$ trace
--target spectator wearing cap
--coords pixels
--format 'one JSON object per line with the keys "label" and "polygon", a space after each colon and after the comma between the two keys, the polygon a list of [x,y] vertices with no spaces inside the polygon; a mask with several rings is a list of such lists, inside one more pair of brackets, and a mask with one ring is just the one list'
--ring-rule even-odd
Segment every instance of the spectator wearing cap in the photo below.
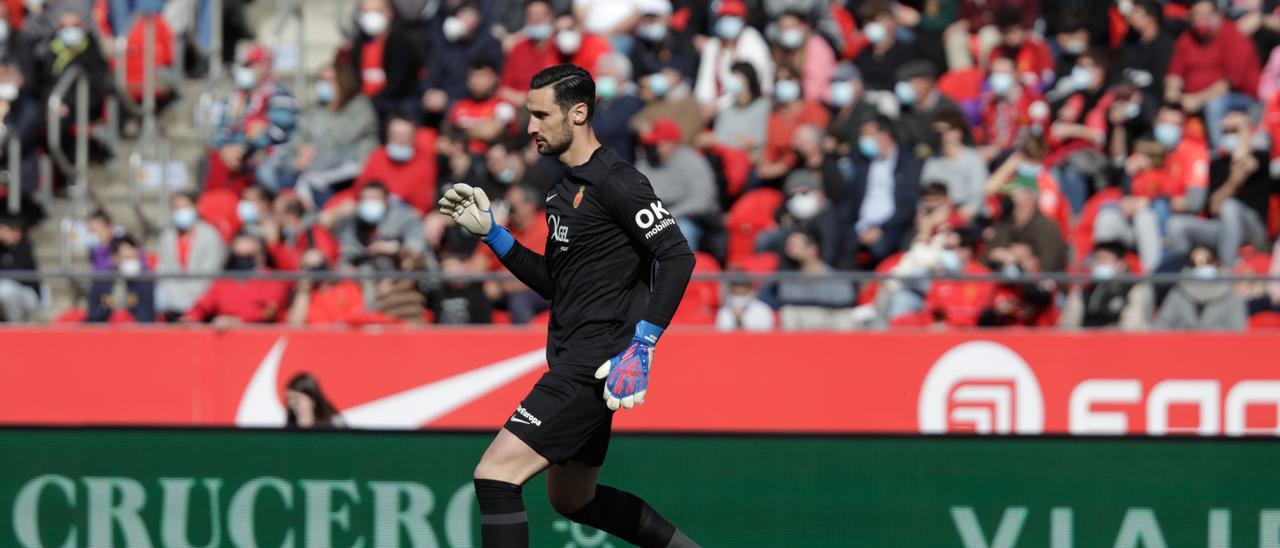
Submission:
{"label": "spectator wearing cap", "polygon": [[[290,291],[290,282],[249,277],[223,278],[214,281],[196,303],[180,319],[185,323],[202,323],[212,320],[215,326],[226,327],[244,323],[273,323],[282,317]],[[239,234],[232,240],[231,251],[222,272],[242,275],[268,271],[268,256],[261,241],[247,234]]]}
{"label": "spectator wearing cap", "polygon": [[513,35],[515,42],[506,55],[499,94],[502,99],[519,106],[524,106],[532,77],[539,71],[549,66],[548,58],[553,55],[555,30],[552,6],[548,0],[529,0],[524,6],[524,27],[520,32]]}
{"label": "spectator wearing cap", "polygon": [[499,72],[493,60],[478,58],[473,60],[467,73],[467,96],[456,101],[444,117],[448,125],[460,129],[468,138],[468,149],[477,154],[484,154],[491,143],[513,136],[516,132],[517,113],[515,106],[497,97]]}
{"label": "spectator wearing cap", "polygon": [[805,100],[802,96],[799,74],[795,68],[788,65],[782,65],[777,68],[778,79],[774,89],[774,107],[768,123],[765,145],[757,172],[759,178],[765,180],[776,180],[784,177],[796,163],[796,156],[791,147],[791,137],[797,127],[804,125],[826,127],[830,119],[830,112],[820,104]]}
{"label": "spectator wearing cap", "polygon": [[787,64],[800,68],[803,75],[801,82],[804,99],[816,103],[823,103],[829,101],[831,93],[830,83],[836,64],[836,56],[830,45],[813,31],[803,11],[786,11],[776,21],[776,36],[774,40],[774,59],[777,64]]}
{"label": "spectator wearing cap", "polygon": [[387,0],[362,0],[357,18],[357,33],[351,48],[350,60],[358,66],[362,93],[370,98],[383,124],[393,113],[411,111],[420,100],[419,82],[425,69],[426,56],[421,43],[412,34],[410,28],[398,19]]}
{"label": "spectator wearing cap", "polygon": [[954,202],[960,214],[967,219],[972,219],[982,211],[985,200],[985,185],[989,175],[987,166],[971,143],[969,125],[958,110],[947,110],[939,113],[933,121],[933,130],[940,148],[922,165],[921,182],[940,181],[945,184],[948,197]]}
{"label": "spectator wearing cap", "polygon": [[635,141],[630,126],[631,119],[644,107],[644,100],[637,95],[638,91],[636,84],[632,81],[633,67],[627,57],[617,52],[612,52],[601,57],[596,68],[596,91],[598,99],[593,118],[593,128],[600,142],[623,157],[626,161],[634,162]]}
{"label": "spectator wearing cap", "polygon": [[1000,56],[992,59],[989,65],[989,73],[980,101],[980,123],[974,125],[975,138],[979,146],[979,151],[985,161],[989,163],[1012,151],[1029,135],[1036,132],[1042,133],[1047,124],[1050,111],[1035,89],[1020,82],[1016,75],[1016,65],[1012,57]]}
{"label": "spectator wearing cap", "polygon": [[816,235],[819,246],[819,257],[827,264],[838,270],[847,270],[850,265],[849,252],[837,208],[838,202],[834,201],[824,189],[826,185],[819,172],[804,167],[793,171],[788,175],[783,188],[786,199],[775,214],[779,225],[756,236],[756,251],[776,253],[782,258],[787,235],[794,230],[806,230]]}
{"label": "spectator wearing cap", "polygon": [[748,13],[746,3],[742,0],[722,0],[716,13],[712,36],[704,43],[694,92],[698,103],[708,110],[722,108],[734,102],[729,81],[733,78],[732,67],[741,62],[749,63],[755,69],[762,92],[766,96],[772,93],[774,77],[773,63],[768,45],[758,31],[746,24]]}
{"label": "spectator wearing cap", "polygon": [[940,113],[947,111],[959,111],[959,107],[950,99],[942,95],[937,88],[937,71],[931,62],[924,60],[917,60],[905,64],[896,72],[897,82],[894,86],[894,93],[901,107],[897,130],[900,141],[912,145],[932,145],[932,126],[935,119]]}
{"label": "spectator wearing cap", "polygon": [[1144,101],[1150,104],[1157,104],[1164,100],[1164,82],[1174,50],[1174,39],[1165,28],[1161,3],[1155,0],[1136,0],[1127,18],[1130,32],[1121,47],[1116,68],[1122,77],[1132,82],[1140,88],[1144,97]]}
{"label": "spectator wearing cap", "polygon": [[1032,184],[1036,188],[1037,202],[1041,212],[1048,219],[1056,223],[1060,231],[1064,235],[1068,233],[1071,219],[1070,207],[1063,195],[1057,181],[1049,170],[1045,169],[1044,164],[1046,146],[1043,138],[1031,137],[1026,139],[1015,153],[1009,155],[989,177],[986,186],[988,212],[991,218],[998,219],[1007,215],[1012,205],[1003,199],[1008,197],[1009,184],[1015,182]]}
{"label": "spectator wearing cap", "polygon": [[21,66],[12,58],[0,59],[0,122],[6,130],[0,145],[0,155],[8,165],[8,140],[17,139],[21,144],[21,186],[24,193],[34,192],[38,184],[38,152],[45,136],[42,131],[44,124],[44,118],[39,99],[35,94],[35,90],[27,85],[27,79]]}
{"label": "spectator wearing cap", "polygon": [[[292,301],[285,317],[290,326],[349,324],[358,322],[366,317],[363,294],[359,284],[350,280],[340,280],[318,279],[309,276],[298,281],[295,285]],[[312,275],[323,275],[332,272],[332,266],[325,254],[317,249],[309,249],[302,254],[300,267],[302,271]]]}
{"label": "spectator wearing cap", "polygon": [[[27,227],[21,219],[8,215],[0,216],[0,272],[8,271],[34,273],[38,271],[34,247],[27,233]],[[0,277],[0,321],[15,323],[28,321],[33,314],[40,309],[39,282],[35,280],[18,280]]]}
{"label": "spectator wearing cap", "polygon": [[862,124],[877,113],[877,106],[867,99],[860,72],[854,64],[846,62],[837,66],[831,84],[831,100],[828,105],[833,114],[826,133],[834,143],[834,149],[842,156],[851,156],[855,151]]}
{"label": "spectator wearing cap", "polygon": [[784,330],[837,329],[849,329],[852,325],[851,308],[855,305],[856,295],[853,284],[846,280],[830,277],[833,269],[820,258],[821,242],[815,232],[798,229],[789,233],[785,241],[784,254],[792,270],[803,275],[798,279],[789,279],[778,283],[776,292],[781,325]]}
{"label": "spectator wearing cap", "polygon": [[913,151],[901,149],[893,132],[893,122],[881,115],[877,115],[863,125],[858,144],[859,153],[855,161],[853,182],[845,206],[844,216],[847,226],[852,227],[855,250],[868,252],[871,267],[886,257],[898,251],[913,222],[920,193],[920,178],[923,162]]}
{"label": "spectator wearing cap", "polygon": [[1004,57],[1012,58],[1016,67],[1014,75],[1018,82],[1034,90],[1041,91],[1048,88],[1055,80],[1056,64],[1049,46],[1029,28],[1025,25],[1023,12],[1011,5],[1005,5],[996,8],[994,12],[994,23],[1000,33],[1000,43],[989,53],[989,59]]}
{"label": "spectator wearing cap", "polygon": [[1196,0],[1191,5],[1190,14],[1191,28],[1175,41],[1174,51],[1165,81],[1165,101],[1180,103],[1186,113],[1203,115],[1211,147],[1218,147],[1223,133],[1223,120],[1229,110],[1247,107],[1253,103],[1253,95],[1258,89],[1260,65],[1256,50],[1247,38],[1240,33],[1234,23],[1224,20],[1217,3],[1212,0]]}
{"label": "spectator wearing cap", "polygon": [[1245,329],[1247,318],[1247,309],[1243,300],[1234,290],[1232,283],[1217,280],[1224,266],[1210,246],[1196,246],[1190,251],[1187,265],[1183,270],[1184,278],[1175,285],[1161,303],[1155,321],[1154,328],[1162,330],[1220,330],[1241,331]]}
{"label": "spectator wearing cap", "polygon": [[1216,247],[1215,259],[1229,267],[1234,266],[1241,246],[1247,243],[1264,250],[1267,234],[1265,220],[1269,218],[1271,197],[1274,185],[1267,167],[1267,153],[1253,149],[1252,143],[1253,127],[1249,115],[1242,111],[1231,111],[1222,121],[1222,138],[1219,151],[1210,163],[1207,199],[1201,208],[1188,208],[1199,213],[1173,215],[1168,222],[1168,239],[1171,251],[1177,254],[1186,254],[1194,244]]}
{"label": "spectator wearing cap", "polygon": [[698,221],[716,213],[718,201],[715,175],[705,157],[686,143],[680,127],[674,120],[662,117],[653,123],[647,133],[641,136],[640,141],[644,148],[644,153],[635,166],[653,185],[655,194],[662,200],[663,206],[675,216],[679,227],[695,252],[699,247],[702,231]]}
{"label": "spectator wearing cap", "polygon": [[1150,283],[1142,282],[1119,281],[1115,278],[1131,274],[1125,258],[1128,250],[1123,243],[1111,241],[1102,241],[1095,246],[1090,261],[1091,280],[1073,288],[1068,294],[1060,320],[1060,326],[1071,328],[1117,328],[1127,331],[1145,331],[1151,327],[1154,304],[1154,291]]}
{"label": "spectator wearing cap", "polygon": [[676,122],[686,143],[692,145],[696,143],[699,135],[705,130],[705,117],[681,71],[669,67],[647,76],[643,79],[645,106],[632,118],[630,128],[637,134],[646,134],[657,120],[664,118],[670,119]]}
{"label": "spectator wearing cap", "polygon": [[758,77],[753,66],[748,63],[736,63],[732,70],[733,77],[730,81],[729,90],[735,101],[717,110],[713,125],[715,142],[720,145],[733,147],[748,153],[753,158],[757,158],[765,142],[772,105],[768,98],[763,96]]}
{"label": "spectator wearing cap", "polygon": [[291,94],[277,82],[270,53],[266,46],[254,45],[246,50],[232,69],[236,90],[220,109],[221,116],[215,126],[212,151],[208,157],[204,183],[205,190],[225,188],[237,194],[252,183],[252,174],[258,163],[275,146],[287,142],[291,137],[297,124],[297,104]]}
{"label": "spectator wearing cap", "polygon": [[[414,121],[406,117],[394,117],[387,126],[387,145],[375,150],[369,157],[364,170],[356,180],[353,189],[357,194],[368,185],[378,183],[401,202],[421,214],[425,214],[433,205],[437,192],[436,184],[438,173],[436,154],[436,132],[429,128],[419,129]],[[325,189],[320,189],[316,196],[324,195]],[[325,200],[317,200],[318,205]]]}
{"label": "spectator wearing cap", "polygon": [[[218,230],[201,218],[195,206],[196,200],[192,194],[177,194],[170,199],[171,217],[171,226],[161,232],[155,249],[157,256],[156,272],[163,274],[215,274],[223,267],[227,254],[226,246]],[[171,318],[176,318],[189,310],[211,284],[209,279],[162,279],[156,283],[156,304],[159,312]]]}
{"label": "spectator wearing cap", "polygon": [[[986,261],[992,269],[1012,274],[1029,271],[1026,265],[1030,259],[1035,259],[1036,271],[1063,272],[1067,265],[1067,245],[1060,227],[1042,213],[1038,200],[1039,189],[1034,177],[1018,174],[1003,190],[1010,200],[1010,211],[993,225],[993,233],[988,245]],[[1015,244],[1024,244],[1029,248],[1025,253],[1012,249]]]}
{"label": "spectator wearing cap", "polygon": [[422,86],[426,91],[423,96],[423,107],[430,112],[444,112],[455,102],[468,96],[468,71],[476,59],[484,59],[493,64],[496,72],[501,75],[504,52],[501,45],[484,26],[484,16],[474,1],[468,0],[453,7],[444,19],[440,31],[432,34],[430,59]]}
{"label": "spectator wearing cap", "polygon": [[671,25],[671,5],[667,0],[647,1],[640,9],[641,16],[635,27],[635,42],[630,52],[629,57],[635,71],[641,74],[649,74],[667,66],[672,66],[684,73],[686,81],[694,81],[697,75],[698,54],[688,34],[676,31]]}
{"label": "spectator wearing cap", "polygon": [[155,302],[155,281],[137,279],[138,275],[150,270],[146,264],[141,250],[132,237],[124,235],[111,241],[109,245],[113,266],[112,271],[117,272],[121,277],[114,280],[98,280],[93,282],[90,288],[88,298],[88,322],[93,323],[107,322],[123,314],[131,320],[142,323],[153,323],[156,317]]}
{"label": "spectator wearing cap", "polygon": [[276,192],[292,188],[300,184],[304,187],[327,188],[355,179],[363,168],[367,157],[379,145],[378,118],[370,100],[360,93],[356,68],[347,63],[335,63],[320,70],[314,89],[315,106],[303,112],[295,136],[286,145],[274,148],[256,170],[256,183]]}
{"label": "spectator wearing cap", "polygon": [[871,45],[862,49],[854,59],[854,64],[860,69],[866,89],[877,91],[892,91],[897,80],[896,73],[899,68],[908,62],[919,57],[917,50],[912,44],[902,42],[898,36],[898,22],[894,14],[892,4],[884,0],[874,0],[864,3],[860,9],[861,21],[866,22],[861,31]]}

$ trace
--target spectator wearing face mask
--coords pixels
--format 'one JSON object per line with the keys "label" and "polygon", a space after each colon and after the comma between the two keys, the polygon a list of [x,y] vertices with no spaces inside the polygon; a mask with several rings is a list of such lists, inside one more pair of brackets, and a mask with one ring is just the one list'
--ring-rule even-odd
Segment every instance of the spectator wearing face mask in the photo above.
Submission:
{"label": "spectator wearing face mask", "polygon": [[1129,191],[1132,196],[1147,199],[1158,220],[1161,233],[1165,234],[1170,216],[1174,214],[1200,212],[1208,196],[1209,168],[1209,152],[1203,139],[1198,133],[1186,132],[1187,116],[1176,105],[1164,105],[1158,111],[1154,121],[1151,138],[1159,146],[1146,149],[1136,146],[1131,154],[1125,149],[1121,151],[1126,154],[1125,171],[1131,178]]}
{"label": "spectator wearing face mask", "polygon": [[[104,56],[89,29],[88,23],[78,10],[65,6],[55,7],[57,30],[49,45],[49,54],[41,60],[37,75],[40,80],[41,97],[46,96],[72,66],[84,71],[89,85],[89,109],[87,116],[90,121],[96,121],[102,118],[105,100],[110,90],[111,74]],[[62,109],[62,142],[64,147],[71,147],[74,142],[73,125],[77,117],[74,94],[67,94]],[[67,155],[72,156],[68,148]]]}
{"label": "spectator wearing face mask", "polygon": [[236,90],[219,109],[221,115],[215,126],[213,144],[214,149],[208,157],[203,189],[228,189],[237,194],[246,186],[252,184],[252,174],[261,158],[269,155],[273,147],[287,142],[292,136],[297,124],[297,103],[287,90],[277,83],[270,52],[265,46],[255,45],[248,48],[231,69]]}
{"label": "spectator wearing face mask", "polygon": [[[157,272],[168,274],[213,274],[219,272],[226,260],[227,252],[226,247],[217,229],[200,218],[195,206],[195,196],[187,194],[177,194],[170,199],[171,225],[160,234],[155,250],[157,255]],[[164,279],[157,282],[157,308],[161,313],[175,318],[188,311],[210,285],[210,279]]]}
{"label": "spectator wearing face mask", "polygon": [[1081,9],[1071,6],[1058,10],[1055,15],[1059,20],[1054,22],[1053,41],[1045,43],[1056,59],[1054,85],[1063,78],[1068,77],[1078,58],[1089,50],[1090,46],[1089,23]]}
{"label": "spectator wearing face mask", "polygon": [[1199,245],[1191,249],[1186,267],[1183,271],[1184,279],[1178,282],[1160,304],[1154,327],[1163,330],[1223,330],[1240,331],[1245,329],[1247,318],[1247,310],[1242,298],[1235,293],[1232,283],[1215,280],[1222,274],[1222,265],[1212,247]]}
{"label": "spectator wearing face mask", "polygon": [[777,19],[773,53],[776,64],[787,64],[799,68],[803,77],[801,81],[802,91],[805,100],[817,103],[824,103],[830,100],[831,92],[830,81],[836,65],[835,54],[828,42],[813,32],[804,12],[795,10],[785,12]]}
{"label": "spectator wearing face mask", "polygon": [[524,105],[532,77],[539,71],[549,66],[549,60],[555,46],[553,38],[555,34],[554,15],[551,4],[548,0],[531,0],[524,4],[524,28],[512,36],[519,38],[506,54],[499,95],[503,99],[510,103],[520,106]]}
{"label": "spectator wearing face mask", "polygon": [[758,297],[758,291],[755,284],[749,281],[735,281],[730,283],[729,294],[716,315],[716,328],[721,331],[735,331],[766,332],[774,330],[775,320],[775,314],[773,309]]}
{"label": "spectator wearing face mask", "polygon": [[979,152],[988,163],[1011,151],[1029,135],[1042,134],[1048,121],[1050,110],[1035,89],[1018,81],[1016,74],[1016,65],[1011,57],[997,56],[990,61],[989,72],[979,105],[980,123],[974,126],[975,138],[979,146]]}
{"label": "spectator wearing face mask", "polygon": [[1035,187],[1037,198],[1037,203],[1044,216],[1056,224],[1061,234],[1068,234],[1071,217],[1069,204],[1063,196],[1058,183],[1051,173],[1044,168],[1045,149],[1046,145],[1043,139],[1033,137],[1025,140],[1017,152],[1009,156],[991,175],[986,183],[987,209],[989,216],[995,219],[1005,217],[1011,205],[1002,199],[1008,196],[1009,184],[1028,185]]}
{"label": "spectator wearing face mask", "polygon": [[433,34],[431,44],[431,61],[427,65],[427,73],[422,85],[426,90],[423,97],[423,107],[429,112],[445,112],[455,102],[468,96],[468,74],[473,60],[486,59],[492,63],[497,74],[501,75],[504,53],[501,45],[484,26],[484,18],[476,4],[470,0],[454,6],[443,22],[439,33]]}
{"label": "spectator wearing face mask", "polygon": [[[364,306],[365,301],[359,284],[350,280],[334,280],[305,277],[297,282],[294,289],[293,298],[287,314],[288,325],[299,327],[306,325],[338,325],[358,323],[366,316]],[[310,274],[320,275],[332,272],[328,259],[320,249],[310,249],[301,254],[301,270]]]}
{"label": "spectator wearing face mask", "polygon": [[638,88],[632,80],[632,65],[625,55],[614,52],[601,57],[596,68],[596,91],[598,100],[593,117],[592,126],[600,142],[630,162],[634,162],[635,137],[629,126],[632,119],[644,106],[644,100],[638,96]]}
{"label": "spectator wearing face mask", "polygon": [[425,67],[425,56],[421,42],[413,37],[408,27],[400,24],[387,0],[362,0],[357,18],[357,33],[351,49],[350,58],[358,66],[362,94],[370,98],[380,119],[384,124],[391,114],[406,111],[416,106],[421,95],[418,84]]}
{"label": "spectator wearing face mask", "polygon": [[1267,153],[1253,149],[1253,126],[1249,115],[1242,111],[1233,111],[1225,116],[1222,122],[1223,134],[1219,150],[1210,164],[1208,194],[1198,214],[1173,215],[1168,222],[1168,238],[1171,251],[1176,254],[1187,253],[1193,245],[1213,246],[1217,249],[1215,258],[1228,267],[1234,266],[1241,246],[1247,243],[1264,250],[1267,237],[1265,220],[1270,216],[1270,200],[1274,186],[1267,168]]}
{"label": "spectator wearing face mask", "polygon": [[845,62],[837,66],[831,84],[831,100],[828,106],[832,116],[827,131],[829,145],[842,156],[850,156],[856,152],[856,147],[862,124],[878,113],[878,107],[866,97],[865,90],[859,70],[851,63]]}
{"label": "spectator wearing face mask", "polygon": [[342,222],[337,231],[339,239],[342,264],[362,266],[375,256],[399,256],[402,250],[407,257],[422,257],[427,251],[425,235],[419,215],[410,207],[393,198],[384,184],[374,181],[363,186],[358,194],[359,198],[354,216]]}
{"label": "spectator wearing face mask", "polygon": [[783,187],[786,199],[775,215],[778,222],[777,227],[760,233],[756,238],[755,245],[757,252],[775,253],[780,257],[784,257],[786,238],[791,231],[802,230],[814,233],[819,243],[819,257],[827,264],[837,269],[847,269],[849,256],[836,204],[824,190],[824,181],[820,179],[819,172],[806,168],[799,168],[789,174]]}
{"label": "spectator wearing face mask", "polygon": [[329,230],[308,216],[300,199],[293,193],[283,193],[276,197],[270,209],[272,221],[263,225],[263,238],[270,256],[277,269],[285,271],[293,271],[302,269],[301,259],[303,254],[312,249],[320,250],[326,260],[326,264],[331,265],[337,261],[339,253],[337,240]]}
{"label": "spectator wearing face mask", "polygon": [[827,127],[831,115],[822,105],[804,100],[802,96],[797,71],[792,67],[784,65],[778,67],[778,78],[774,90],[774,109],[769,119],[766,135],[766,142],[756,174],[763,180],[775,180],[785,176],[795,164],[796,158],[791,146],[791,136],[797,127],[804,125]]}
{"label": "spectator wearing face mask", "polygon": [[672,28],[672,5],[666,0],[647,1],[639,8],[641,15],[634,28],[635,42],[629,55],[632,66],[639,74],[649,74],[669,65],[674,67],[684,73],[686,81],[694,82],[697,76],[696,70],[699,56],[688,34]]}
{"label": "spectator wearing face mask", "polygon": [[668,67],[647,76],[643,80],[646,105],[631,119],[630,128],[638,135],[646,134],[657,120],[664,118],[674,120],[679,125],[685,144],[695,145],[699,135],[705,130],[705,118],[680,70]]}
{"label": "spectator wearing face mask", "polygon": [[852,227],[856,250],[868,252],[872,267],[899,250],[915,216],[921,188],[920,179],[922,160],[911,151],[901,148],[893,133],[893,123],[881,114],[863,125],[858,144],[859,156],[855,162],[853,182],[849,192],[849,199],[845,200],[843,214],[848,226]]}
{"label": "spectator wearing face mask", "polygon": [[1046,43],[1024,24],[1024,14],[1014,6],[1006,5],[994,9],[994,23],[1000,34],[1000,43],[989,53],[989,59],[1007,57],[1013,60],[1016,67],[1014,77],[1021,84],[1037,91],[1043,91],[1053,84],[1055,76],[1055,62],[1051,51]]}
{"label": "spectator wearing face mask", "polygon": [[470,151],[477,154],[483,154],[492,142],[515,135],[517,116],[516,107],[496,97],[498,81],[498,72],[494,61],[486,59],[474,59],[470,65],[467,78],[468,96],[456,101],[445,116],[448,124],[461,130],[469,138],[467,146]]}
{"label": "spectator wearing face mask", "polygon": [[[1153,200],[1143,196],[1125,195],[1119,187],[1123,182],[1119,173],[1108,171],[1107,186],[1100,189],[1086,204],[1076,223],[1073,241],[1077,256],[1085,256],[1092,252],[1094,242],[1114,242],[1136,251],[1143,271],[1150,272],[1157,270],[1163,258],[1163,242],[1161,225]],[[1154,147],[1162,154],[1163,147],[1152,140],[1143,139],[1138,142],[1138,151]]]}
{"label": "spectator wearing face mask", "polygon": [[[34,273],[38,271],[34,247],[27,233],[27,227],[21,219],[8,215],[2,215],[0,219],[0,272],[11,271]],[[39,283],[33,280],[18,281],[13,279],[0,277],[0,321],[15,323],[28,321],[40,308]]]}
{"label": "spectator wearing face mask", "polygon": [[154,300],[155,294],[155,281],[135,279],[140,275],[150,270],[147,266],[142,251],[132,237],[125,235],[110,241],[111,258],[115,271],[122,277],[114,280],[95,280],[89,289],[87,321],[91,323],[103,323],[126,314],[128,319],[142,323],[151,323],[155,321],[156,313]]}
{"label": "spectator wearing face mask", "polygon": [[1165,81],[1165,101],[1180,104],[1187,115],[1202,114],[1208,134],[1210,147],[1220,148],[1225,116],[1229,111],[1249,107],[1254,101],[1253,95],[1258,88],[1260,65],[1256,50],[1231,21],[1224,20],[1217,3],[1212,0],[1196,0],[1191,4],[1190,13],[1191,29],[1175,40],[1174,51]]}
{"label": "spectator wearing face mask", "polygon": [[732,67],[738,63],[748,63],[755,69],[761,92],[764,96],[771,96],[773,87],[773,64],[769,47],[758,31],[746,24],[748,14],[746,4],[741,0],[724,0],[719,3],[713,28],[713,34],[702,47],[694,93],[698,103],[709,110],[725,107],[735,101],[731,81],[734,77]]}
{"label": "spectator wearing face mask", "polygon": [[1127,248],[1121,242],[1100,242],[1094,248],[1090,264],[1091,280],[1072,289],[1068,295],[1060,320],[1060,326],[1072,328],[1117,328],[1128,331],[1144,331],[1151,327],[1154,304],[1154,292],[1150,284],[1143,282],[1122,282],[1114,279],[1130,273],[1126,260]]}
{"label": "spectator wearing face mask", "polygon": [[946,193],[956,205],[960,214],[967,219],[971,219],[984,210],[985,194],[984,188],[989,175],[987,166],[971,143],[969,126],[958,110],[949,110],[938,113],[933,122],[933,130],[939,144],[936,154],[925,161],[921,174],[921,181],[942,181],[946,186]]}
{"label": "spectator wearing face mask", "polygon": [[378,119],[371,103],[359,90],[358,76],[355,67],[347,63],[336,63],[322,68],[318,76],[313,95],[318,105],[302,113],[295,137],[285,146],[277,147],[256,171],[256,183],[276,192],[299,186],[324,189],[355,178],[363,168],[365,160],[378,144]]}
{"label": "spectator wearing face mask", "polygon": [[554,25],[556,30],[552,55],[548,60],[548,66],[559,64],[573,64],[581,67],[588,68],[588,72],[598,64],[599,58],[613,50],[608,39],[597,35],[583,28],[579,19],[573,14],[566,13],[558,16],[555,20]]}
{"label": "spectator wearing face mask", "polygon": [[405,117],[395,117],[387,125],[387,145],[374,150],[367,160],[364,170],[356,180],[353,190],[356,194],[373,182],[381,184],[394,196],[421,214],[429,210],[434,202],[436,195],[437,166],[436,161],[436,132],[428,128],[419,129],[413,121]]}
{"label": "spectator wearing face mask", "polygon": [[936,68],[928,61],[920,60],[910,62],[900,67],[896,74],[898,80],[894,87],[894,94],[900,105],[901,111],[897,123],[897,132],[900,140],[913,146],[920,145],[928,146],[930,154],[937,145],[933,141],[932,126],[936,117],[941,113],[953,111],[959,112],[959,107],[951,100],[941,94],[936,85],[937,77]]}
{"label": "spectator wearing face mask", "polygon": [[91,267],[96,272],[107,272],[116,270],[116,265],[113,260],[113,254],[112,243],[116,238],[125,234],[124,229],[115,224],[105,210],[98,209],[91,213],[87,221],[88,232],[86,246],[88,250]]}
{"label": "spectator wearing face mask", "polygon": [[1048,280],[1017,279],[1023,275],[1032,276],[1047,271],[1033,243],[1016,240],[1000,248],[1007,253],[998,270],[1013,280],[995,284],[989,304],[979,315],[977,324],[981,327],[1051,327],[1058,325],[1060,314],[1056,304],[1059,289],[1055,282]]}
{"label": "spectator wearing face mask", "polygon": [[713,136],[716,144],[733,147],[748,153],[753,159],[757,158],[764,144],[772,105],[768,97],[763,96],[754,67],[747,63],[736,63],[734,67],[729,93],[733,96],[733,102],[717,110],[713,125],[714,131]]}
{"label": "spectator wearing face mask", "polygon": [[[936,279],[929,283],[928,289],[923,298],[922,323],[964,328],[977,326],[980,315],[990,301],[994,286],[991,282],[944,279]],[[987,276],[991,273],[976,257],[975,240],[969,231],[945,231],[935,236],[940,240],[941,249],[930,273],[940,276]]]}
{"label": "spectator wearing face mask", "polygon": [[862,49],[853,61],[861,72],[866,89],[877,91],[892,91],[897,81],[896,74],[898,69],[910,61],[920,56],[913,45],[900,41],[898,35],[898,23],[891,3],[883,0],[873,0],[863,4],[859,11],[861,15],[860,21],[866,22],[861,30],[870,45]]}
{"label": "spectator wearing face mask", "polygon": [[637,161],[636,167],[653,185],[654,192],[668,211],[677,218],[677,224],[694,251],[698,249],[702,233],[700,222],[705,221],[719,209],[715,176],[706,158],[695,149],[685,144],[679,125],[673,119],[661,118],[651,124],[649,132],[641,136],[640,141],[646,153]]}
{"label": "spectator wearing face mask", "polygon": [[33,193],[38,187],[38,152],[45,136],[42,131],[44,124],[41,106],[38,99],[26,87],[26,79],[20,66],[11,59],[0,60],[0,119],[6,131],[0,141],[0,164],[7,165],[9,152],[8,147],[10,139],[18,139],[21,145],[21,185],[23,193]]}
{"label": "spectator wearing face mask", "polygon": [[[273,323],[282,317],[290,291],[290,283],[282,281],[250,278],[222,278],[214,281],[196,303],[181,317],[184,323],[202,323],[212,321],[215,326],[227,327],[245,323]],[[266,271],[268,257],[261,241],[247,234],[239,234],[232,241],[230,254],[223,269],[224,273],[246,274]]]}

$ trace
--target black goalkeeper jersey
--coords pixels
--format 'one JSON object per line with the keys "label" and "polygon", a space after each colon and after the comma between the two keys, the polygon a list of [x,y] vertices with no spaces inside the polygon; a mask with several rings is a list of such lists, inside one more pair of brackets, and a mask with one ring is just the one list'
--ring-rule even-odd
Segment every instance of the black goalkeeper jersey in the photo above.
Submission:
{"label": "black goalkeeper jersey", "polygon": [[546,194],[548,233],[544,256],[516,243],[500,261],[518,278],[551,303],[547,350],[547,363],[553,367],[564,364],[595,367],[624,350],[634,334],[635,326],[641,319],[665,328],[677,309],[693,269],[695,259],[673,216],[662,205],[648,180],[615,152],[602,146],[582,165],[571,168]]}

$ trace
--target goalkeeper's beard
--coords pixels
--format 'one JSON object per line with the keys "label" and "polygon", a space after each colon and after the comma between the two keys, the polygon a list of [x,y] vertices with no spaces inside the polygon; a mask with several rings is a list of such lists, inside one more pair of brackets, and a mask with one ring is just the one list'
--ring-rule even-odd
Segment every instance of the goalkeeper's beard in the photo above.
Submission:
{"label": "goalkeeper's beard", "polygon": [[553,138],[556,136],[545,133],[541,134],[537,144],[538,151],[541,155],[548,156],[560,156],[570,148],[573,142],[573,134],[566,118],[561,126],[562,138],[558,139]]}

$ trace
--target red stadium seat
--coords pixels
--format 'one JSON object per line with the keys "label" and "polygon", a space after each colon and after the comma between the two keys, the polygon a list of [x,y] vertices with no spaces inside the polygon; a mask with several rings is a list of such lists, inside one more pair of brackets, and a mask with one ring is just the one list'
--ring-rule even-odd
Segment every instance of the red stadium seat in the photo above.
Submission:
{"label": "red stadium seat", "polygon": [[718,156],[721,161],[721,168],[726,180],[726,194],[731,197],[736,197],[740,194],[748,179],[753,166],[752,161],[748,153],[738,148],[724,145],[715,145],[707,149],[708,154]]}
{"label": "red stadium seat", "polygon": [[1252,330],[1271,330],[1280,329],[1280,312],[1266,311],[1252,315],[1249,320],[1249,328]]}
{"label": "red stadium seat", "polygon": [[[880,281],[871,281],[864,284],[859,297],[859,304],[866,304],[874,301],[878,292]],[[877,265],[875,272],[882,275],[887,274],[901,261],[904,254],[900,252],[895,254],[888,256]]]}
{"label": "red stadium seat", "polygon": [[50,323],[59,324],[65,324],[84,323],[88,318],[88,313],[86,309],[82,308],[73,308],[65,311],[53,319]]}
{"label": "red stadium seat", "polygon": [[206,190],[199,198],[196,207],[201,218],[216,228],[225,240],[229,241],[240,228],[241,223],[237,214],[237,207],[239,200],[239,196],[228,188]]}
{"label": "red stadium seat", "polygon": [[732,263],[754,253],[756,236],[762,231],[774,227],[776,223],[774,216],[784,199],[783,194],[776,189],[762,188],[747,192],[730,208],[726,221],[725,227],[730,236],[726,263]]}
{"label": "red stadium seat", "polygon": [[[683,298],[672,320],[672,324],[691,325],[714,325],[716,315],[719,305],[719,282],[696,280],[689,283]],[[713,274],[721,271],[720,267],[713,256],[706,253],[700,252],[695,254],[696,261],[693,274]]]}

